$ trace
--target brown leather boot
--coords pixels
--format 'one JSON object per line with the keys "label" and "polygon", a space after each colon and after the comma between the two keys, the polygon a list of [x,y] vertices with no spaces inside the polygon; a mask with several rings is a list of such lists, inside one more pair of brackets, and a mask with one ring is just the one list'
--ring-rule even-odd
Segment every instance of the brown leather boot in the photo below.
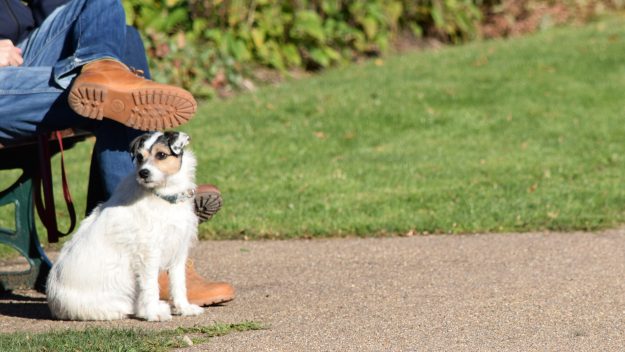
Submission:
{"label": "brown leather boot", "polygon": [[[200,276],[195,270],[191,261],[188,261],[186,268],[186,274],[187,296],[190,303],[202,306],[207,306],[227,302],[233,300],[235,295],[235,290],[233,286],[224,282],[209,282]],[[167,273],[161,272],[158,279],[159,285],[160,299],[166,301],[170,299],[169,288],[169,278]]]}
{"label": "brown leather boot", "polygon": [[215,186],[210,184],[198,185],[195,192],[195,198],[194,202],[195,212],[198,217],[200,223],[210,220],[222,207],[223,201],[220,190]]}
{"label": "brown leather boot", "polygon": [[151,81],[138,76],[135,71],[131,71],[127,66],[116,60],[105,59],[95,61],[83,66],[81,73],[76,78],[70,91],[68,101],[71,108],[78,114],[93,119],[109,118],[130,127],[141,130],[160,130],[172,128],[182,124],[192,118],[197,108],[197,104],[192,95],[184,89]]}
{"label": "brown leather boot", "polygon": [[[186,273],[187,295],[189,302],[195,304],[202,306],[206,306],[231,301],[234,297],[235,290],[230,284],[223,282],[209,282],[202,278],[195,270],[191,261],[187,262]],[[220,209],[222,205],[222,200],[221,193],[216,186],[207,184],[197,186],[194,199],[195,212],[199,219],[200,223],[210,220]],[[161,272],[158,279],[159,283],[160,300],[170,300],[169,289],[169,279],[167,273]]]}

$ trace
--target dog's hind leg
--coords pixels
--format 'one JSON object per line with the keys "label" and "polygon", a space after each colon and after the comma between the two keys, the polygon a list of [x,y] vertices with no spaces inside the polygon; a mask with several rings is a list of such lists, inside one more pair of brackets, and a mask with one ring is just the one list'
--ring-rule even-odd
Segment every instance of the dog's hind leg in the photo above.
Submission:
{"label": "dog's hind leg", "polygon": [[[122,319],[133,314],[133,302],[134,294],[131,280],[126,284],[122,282],[112,288],[108,285],[104,285],[103,282],[109,282],[103,274],[97,275],[93,273],[105,273],[101,268],[87,267],[87,270],[79,270],[86,266],[72,260],[76,257],[65,257],[54,265],[48,276],[47,285],[47,298],[49,307],[53,316],[59,319],[82,320],[113,320]],[[117,279],[125,275],[115,275]]]}
{"label": "dog's hind leg", "polygon": [[201,314],[205,311],[199,306],[188,302],[186,286],[186,277],[185,273],[186,269],[186,256],[182,257],[169,269],[170,283],[170,290],[173,301],[174,309],[175,314],[179,314],[184,316],[197,315]]}

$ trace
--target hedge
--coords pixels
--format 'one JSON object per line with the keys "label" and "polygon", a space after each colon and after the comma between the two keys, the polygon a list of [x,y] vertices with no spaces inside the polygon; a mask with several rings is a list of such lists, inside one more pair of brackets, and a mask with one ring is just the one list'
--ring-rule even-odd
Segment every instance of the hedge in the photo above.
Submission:
{"label": "hedge", "polygon": [[461,42],[478,37],[483,14],[492,14],[512,3],[517,9],[520,3],[529,9],[537,3],[565,3],[572,6],[587,6],[598,3],[611,5],[615,0],[570,0],[548,1],[526,0],[517,1],[493,0],[292,0],[123,0],[128,22],[140,29],[143,33],[155,80],[184,86],[200,98],[212,97],[216,90],[240,86],[254,67],[265,66],[282,71],[295,68],[314,70],[353,60],[358,57],[383,54],[399,34],[408,32],[415,36],[433,36],[449,42]]}

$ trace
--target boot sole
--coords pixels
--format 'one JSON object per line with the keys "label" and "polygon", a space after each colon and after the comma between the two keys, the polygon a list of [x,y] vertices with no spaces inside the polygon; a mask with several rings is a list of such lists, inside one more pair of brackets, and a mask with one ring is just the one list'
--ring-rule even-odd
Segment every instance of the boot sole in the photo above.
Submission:
{"label": "boot sole", "polygon": [[208,191],[210,192],[201,192],[196,194],[195,199],[195,212],[199,219],[199,223],[202,223],[211,219],[221,208],[223,204],[223,200],[221,194],[217,192]]}
{"label": "boot sole", "polygon": [[189,121],[195,113],[197,105],[191,96],[183,96],[165,89],[137,89],[125,91],[114,90],[102,85],[90,84],[86,84],[71,88],[68,100],[70,106],[78,115],[97,120],[105,118],[111,119],[133,128],[146,131],[162,130],[176,127]]}
{"label": "boot sole", "polygon": [[228,302],[234,300],[234,297],[228,297],[230,296],[226,297],[218,297],[214,299],[206,301],[196,300],[189,300],[190,303],[195,304],[199,306],[208,306],[220,304]]}

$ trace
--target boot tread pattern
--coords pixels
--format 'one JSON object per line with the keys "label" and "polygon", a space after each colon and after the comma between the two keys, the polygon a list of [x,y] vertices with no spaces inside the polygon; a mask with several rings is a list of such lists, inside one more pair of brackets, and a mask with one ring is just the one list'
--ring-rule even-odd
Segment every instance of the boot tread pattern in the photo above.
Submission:
{"label": "boot tread pattern", "polygon": [[[83,85],[73,88],[70,92],[68,100],[70,106],[77,114],[93,119],[101,120],[104,116],[136,129],[148,131],[161,130],[173,128],[185,123],[192,118],[196,110],[196,104],[192,97],[161,89],[142,89],[131,91],[127,93],[111,92],[100,86]],[[126,100],[124,105],[120,100]],[[110,96],[116,95],[115,100]],[[124,99],[119,98],[126,94]]]}
{"label": "boot tread pattern", "polygon": [[198,194],[195,198],[195,211],[200,223],[210,220],[221,208],[223,203],[223,199],[219,193],[211,192],[207,192]]}
{"label": "boot tread pattern", "polygon": [[94,119],[100,120],[104,117],[102,105],[106,96],[105,91],[96,87],[90,87],[86,86],[71,90],[69,97],[69,103],[71,108],[80,115]]}

